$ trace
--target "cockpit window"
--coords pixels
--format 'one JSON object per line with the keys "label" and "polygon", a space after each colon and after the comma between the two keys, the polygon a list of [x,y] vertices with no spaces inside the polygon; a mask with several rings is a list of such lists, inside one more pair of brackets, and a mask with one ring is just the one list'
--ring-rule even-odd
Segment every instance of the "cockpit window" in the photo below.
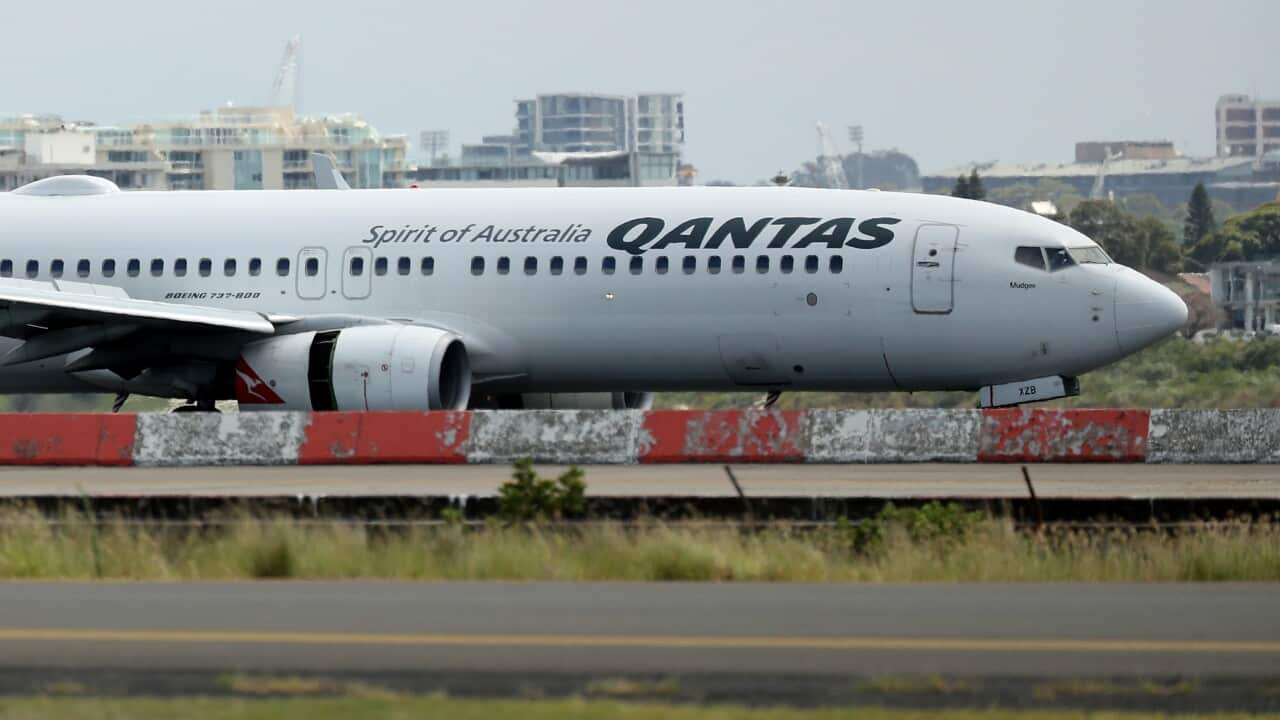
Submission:
{"label": "cockpit window", "polygon": [[1047,258],[1050,272],[1056,272],[1076,264],[1068,250],[1064,248],[1045,248],[1045,254]]}
{"label": "cockpit window", "polygon": [[1044,271],[1045,269],[1045,260],[1041,248],[1037,247],[1023,246],[1015,248],[1015,262]]}
{"label": "cockpit window", "polygon": [[1095,246],[1083,246],[1081,247],[1068,248],[1069,253],[1076,263],[1083,264],[1110,264],[1112,261],[1102,248]]}

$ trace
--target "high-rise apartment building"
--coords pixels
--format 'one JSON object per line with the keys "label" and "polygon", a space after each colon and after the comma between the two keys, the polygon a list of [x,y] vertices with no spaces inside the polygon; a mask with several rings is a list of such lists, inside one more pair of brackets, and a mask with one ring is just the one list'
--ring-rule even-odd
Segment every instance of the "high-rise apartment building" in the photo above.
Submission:
{"label": "high-rise apartment building", "polygon": [[681,94],[661,93],[642,94],[632,98],[616,95],[564,93],[538,95],[533,99],[516,101],[516,127],[513,134],[513,150],[516,155],[527,155],[532,152],[615,152],[622,151],[680,153],[684,142],[683,100]]}
{"label": "high-rise apartment building", "polygon": [[1267,153],[1280,150],[1280,101],[1269,101],[1255,100],[1245,94],[1221,95],[1216,104],[1217,153],[1218,157],[1241,156],[1260,158]]}

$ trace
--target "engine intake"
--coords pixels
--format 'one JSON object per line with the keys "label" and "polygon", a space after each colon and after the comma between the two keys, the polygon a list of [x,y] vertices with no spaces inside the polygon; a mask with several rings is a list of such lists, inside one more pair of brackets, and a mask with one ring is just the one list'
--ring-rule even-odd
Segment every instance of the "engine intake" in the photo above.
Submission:
{"label": "engine intake", "polygon": [[236,368],[235,395],[243,410],[459,410],[467,408],[471,389],[471,370],[465,346],[459,337],[444,330],[410,325],[379,325],[274,337],[246,345]]}

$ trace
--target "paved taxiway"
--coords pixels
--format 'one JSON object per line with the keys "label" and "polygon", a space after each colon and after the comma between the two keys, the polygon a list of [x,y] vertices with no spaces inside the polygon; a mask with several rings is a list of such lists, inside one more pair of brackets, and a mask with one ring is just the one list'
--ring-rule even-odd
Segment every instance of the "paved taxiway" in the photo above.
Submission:
{"label": "paved taxiway", "polygon": [[[8,467],[0,469],[0,496],[66,495],[117,496],[151,495],[162,496],[428,495],[491,496],[510,475],[510,468],[502,465],[441,466],[419,465],[381,465],[377,466],[126,468],[52,468]],[[745,492],[752,497],[928,497],[1019,498],[1028,495],[1019,466],[998,464],[807,465],[734,465],[734,471]],[[1280,465],[1174,465],[1049,464],[1028,466],[1040,497],[1129,498],[1280,498]],[[589,496],[731,496],[735,493],[721,465],[602,465],[585,467]],[[551,476],[563,468],[548,465],[539,471]]]}
{"label": "paved taxiway", "polygon": [[0,583],[0,670],[39,668],[133,670],[147,672],[218,670],[301,672],[667,673],[841,675],[945,673],[950,675],[1273,676],[1280,672],[1280,606],[1275,585],[890,585],[300,582],[292,583]]}

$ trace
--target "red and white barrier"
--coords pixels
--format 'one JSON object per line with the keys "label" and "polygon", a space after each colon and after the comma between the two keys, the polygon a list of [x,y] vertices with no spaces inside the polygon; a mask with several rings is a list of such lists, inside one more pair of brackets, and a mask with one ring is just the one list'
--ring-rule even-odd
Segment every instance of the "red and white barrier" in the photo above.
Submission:
{"label": "red and white barrier", "polygon": [[0,415],[0,465],[243,465],[425,463],[433,464],[506,463],[525,457],[544,463],[577,464],[686,463],[892,463],[949,462],[1280,463],[1280,410],[1083,410],[1003,409],[995,410],[936,410],[522,411],[342,413],[150,414],[136,415],[60,414]]}

